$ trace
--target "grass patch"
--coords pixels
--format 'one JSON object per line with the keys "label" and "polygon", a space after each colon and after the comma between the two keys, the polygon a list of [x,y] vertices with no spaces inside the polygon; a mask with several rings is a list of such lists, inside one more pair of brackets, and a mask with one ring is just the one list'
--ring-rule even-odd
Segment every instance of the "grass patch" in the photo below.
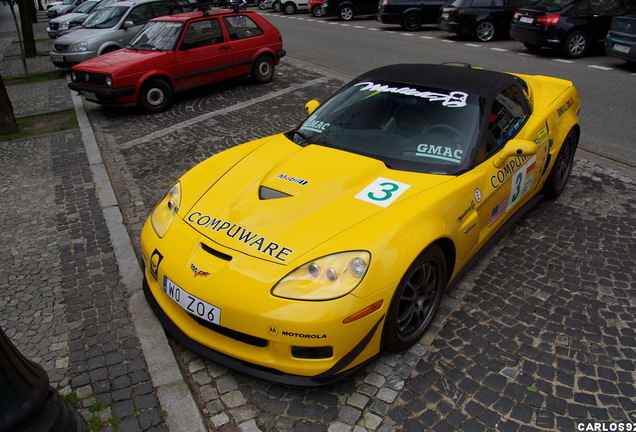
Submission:
{"label": "grass patch", "polygon": [[22,84],[38,82],[42,82],[52,80],[61,79],[66,77],[66,70],[57,70],[48,72],[32,74],[29,75],[29,81],[24,76],[12,77],[3,77],[3,80],[6,86],[18,85]]}
{"label": "grass patch", "polygon": [[0,136],[0,141],[6,141],[29,138],[78,128],[78,124],[74,108],[43,114],[17,118],[16,120],[20,130],[18,133],[8,135]]}

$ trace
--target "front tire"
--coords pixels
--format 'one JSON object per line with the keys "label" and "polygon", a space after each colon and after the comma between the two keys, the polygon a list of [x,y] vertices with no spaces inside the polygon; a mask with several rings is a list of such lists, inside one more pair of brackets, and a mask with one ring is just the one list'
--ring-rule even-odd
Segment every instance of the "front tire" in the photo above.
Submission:
{"label": "front tire", "polygon": [[144,84],[139,94],[138,103],[143,110],[149,113],[156,113],[164,111],[172,105],[173,101],[173,94],[171,86],[163,80],[157,79],[153,79]]}
{"label": "front tire", "polygon": [[578,142],[578,136],[575,130],[570,130],[563,143],[548,177],[544,186],[544,191],[546,198],[554,199],[561,195],[564,190],[572,170],[574,157]]}
{"label": "front tire", "polygon": [[341,6],[338,12],[338,18],[341,20],[345,21],[349,21],[353,19],[355,13],[353,7],[349,5],[343,5],[345,6]]}
{"label": "front tire", "polygon": [[397,288],[390,305],[385,326],[383,332],[383,346],[392,351],[400,352],[407,349],[419,340],[433,321],[441,300],[442,295],[447,283],[447,266],[445,256],[441,249],[436,245],[431,245],[416,259],[406,272]]}
{"label": "front tire", "polygon": [[295,13],[296,11],[296,6],[295,4],[291,2],[287,2],[283,7],[283,12],[286,14],[291,15]]}
{"label": "front tire", "polygon": [[256,83],[263,84],[271,81],[274,75],[275,67],[274,61],[271,56],[267,55],[260,55],[256,60],[253,66],[251,73],[251,77]]}
{"label": "front tire", "polygon": [[324,16],[324,11],[321,5],[317,5],[312,8],[312,12],[313,16],[317,17],[321,17]]}
{"label": "front tire", "polygon": [[264,10],[267,9],[267,4],[266,6],[265,0],[260,0],[258,3],[258,7],[260,10]]}
{"label": "front tire", "polygon": [[279,0],[275,0],[272,5],[273,10],[276,12],[281,12],[281,2]]}

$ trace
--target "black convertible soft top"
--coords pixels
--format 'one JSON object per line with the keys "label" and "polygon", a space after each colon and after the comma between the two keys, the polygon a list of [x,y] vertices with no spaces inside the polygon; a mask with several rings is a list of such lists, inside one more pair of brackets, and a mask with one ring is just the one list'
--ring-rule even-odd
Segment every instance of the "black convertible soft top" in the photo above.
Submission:
{"label": "black convertible soft top", "polygon": [[461,65],[427,64],[394,64],[369,71],[359,76],[357,80],[378,80],[445,89],[453,91],[461,91],[490,99],[497,93],[503,89],[514,85],[518,78],[510,74],[474,68]]}

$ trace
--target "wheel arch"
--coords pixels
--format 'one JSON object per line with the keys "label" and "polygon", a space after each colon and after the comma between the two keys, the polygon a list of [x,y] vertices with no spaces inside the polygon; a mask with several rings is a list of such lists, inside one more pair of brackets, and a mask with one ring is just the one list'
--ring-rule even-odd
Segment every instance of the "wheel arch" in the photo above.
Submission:
{"label": "wheel arch", "polygon": [[98,51],[98,55],[102,55],[123,48],[123,47],[112,41],[109,41],[100,46],[100,47]]}
{"label": "wheel arch", "polygon": [[170,86],[173,92],[175,92],[175,85],[173,81],[166,73],[159,71],[149,71],[145,74],[138,80],[137,91],[137,97],[141,89],[145,84],[151,80],[156,79],[164,81]]}
{"label": "wheel arch", "polygon": [[[448,237],[444,237],[436,240],[431,244],[437,245],[442,251],[446,259],[447,274],[446,277],[447,282],[450,282],[455,269],[456,261],[456,250],[454,242]],[[425,249],[421,252],[423,253]]]}

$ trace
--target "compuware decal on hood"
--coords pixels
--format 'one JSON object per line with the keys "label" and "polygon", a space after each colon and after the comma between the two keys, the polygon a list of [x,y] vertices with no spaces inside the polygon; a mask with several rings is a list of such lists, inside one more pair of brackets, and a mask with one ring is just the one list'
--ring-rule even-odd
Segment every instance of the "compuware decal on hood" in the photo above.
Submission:
{"label": "compuware decal on hood", "polygon": [[223,233],[228,237],[245,244],[264,254],[266,254],[284,263],[293,250],[268,240],[264,237],[245,228],[240,225],[202,214],[201,212],[192,212],[187,218],[188,222],[204,228],[207,228],[216,232]]}

